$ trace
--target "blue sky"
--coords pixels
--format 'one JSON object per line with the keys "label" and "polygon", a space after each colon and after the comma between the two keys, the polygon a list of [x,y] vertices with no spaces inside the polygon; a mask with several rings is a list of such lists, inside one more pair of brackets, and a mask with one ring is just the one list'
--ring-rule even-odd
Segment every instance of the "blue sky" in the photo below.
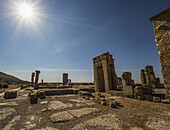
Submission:
{"label": "blue sky", "polygon": [[[10,0],[0,0],[0,71],[13,75],[25,80],[30,80],[31,73],[37,69],[41,70],[40,79],[44,79],[45,82],[60,82],[62,79],[62,73],[67,72],[69,73],[69,78],[71,78],[73,82],[93,82],[92,58],[106,52],[110,52],[115,60],[115,66],[117,75],[119,76],[124,72],[132,72],[132,76],[136,83],[140,82],[139,74],[141,69],[148,65],[153,65],[156,77],[160,77],[162,82],[161,71],[161,67],[155,41],[154,40],[154,35],[152,23],[149,20],[150,17],[169,7],[170,1],[168,0],[42,0],[37,2],[34,11],[36,14],[33,19],[30,18],[31,23],[23,19],[22,26],[19,26],[21,20],[19,16],[13,14],[16,12],[17,8]],[[14,1],[19,5],[18,0]]]}

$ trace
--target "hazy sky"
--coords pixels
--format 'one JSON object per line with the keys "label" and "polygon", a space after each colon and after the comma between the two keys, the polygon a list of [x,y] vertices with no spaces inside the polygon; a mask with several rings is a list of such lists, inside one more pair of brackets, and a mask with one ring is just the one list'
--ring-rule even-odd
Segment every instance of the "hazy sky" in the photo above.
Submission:
{"label": "hazy sky", "polygon": [[62,72],[68,72],[73,82],[81,81],[82,82],[93,82],[93,77],[92,58],[106,52],[110,52],[115,60],[115,66],[117,75],[119,76],[124,72],[132,72],[132,76],[135,82],[140,82],[140,70],[147,65],[153,65],[156,77],[160,77],[162,82],[161,73],[161,69],[160,62],[154,38],[154,33],[152,24],[149,20],[150,17],[169,7],[170,1],[168,0],[48,0],[34,1],[33,16],[27,19],[22,19],[21,14],[17,14],[18,6],[20,7],[22,1],[18,0],[0,0],[0,71],[13,75],[25,80],[30,80],[31,73],[37,69],[41,70],[40,79],[44,79],[44,82],[49,81],[62,81]]}

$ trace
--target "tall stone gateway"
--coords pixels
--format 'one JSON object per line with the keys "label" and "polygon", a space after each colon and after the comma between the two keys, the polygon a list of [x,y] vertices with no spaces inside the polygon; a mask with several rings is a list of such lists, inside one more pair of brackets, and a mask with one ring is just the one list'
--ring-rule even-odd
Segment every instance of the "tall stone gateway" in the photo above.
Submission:
{"label": "tall stone gateway", "polygon": [[33,88],[34,82],[35,73],[33,72],[31,76],[31,85]]}
{"label": "tall stone gateway", "polygon": [[155,40],[157,47],[160,59],[162,69],[162,73],[164,82],[164,84],[167,90],[167,94],[170,95],[170,8],[167,9],[150,18],[150,21],[152,21],[154,27],[155,39]]}
{"label": "tall stone gateway", "polygon": [[36,73],[35,84],[34,89],[38,89],[38,83],[40,71],[37,70]]}
{"label": "tall stone gateway", "polygon": [[116,84],[117,86],[117,76],[115,72],[114,59],[113,60],[112,55],[108,54],[110,53],[109,52],[105,53],[101,55],[94,58],[93,57],[93,62],[94,78],[95,90],[101,92],[108,92],[110,90],[115,90],[117,89]]}
{"label": "tall stone gateway", "polygon": [[68,82],[68,73],[63,73],[63,85],[66,85]]}

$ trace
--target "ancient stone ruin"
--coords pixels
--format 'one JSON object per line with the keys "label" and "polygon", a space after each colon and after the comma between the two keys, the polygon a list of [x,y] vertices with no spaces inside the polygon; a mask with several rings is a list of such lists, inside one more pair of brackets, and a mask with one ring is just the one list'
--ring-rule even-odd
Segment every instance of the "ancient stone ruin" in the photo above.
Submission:
{"label": "ancient stone ruin", "polygon": [[68,81],[68,73],[63,73],[63,85],[67,85]]}
{"label": "ancient stone ruin", "polygon": [[35,73],[33,72],[31,76],[31,85],[33,88],[34,82]]}
{"label": "ancient stone ruin", "polygon": [[94,78],[94,82],[96,91],[98,90],[100,92],[108,92],[110,90],[115,90],[117,89],[116,84],[117,86],[117,76],[115,72],[114,59],[113,60],[112,55],[108,54],[110,53],[108,52],[106,53],[105,53],[101,55],[94,58],[93,59]]}
{"label": "ancient stone ruin", "polygon": [[169,52],[170,48],[170,8],[167,9],[150,18],[150,21],[152,21],[154,29],[155,36],[155,40],[157,47],[160,59],[162,69],[162,73],[164,82],[164,85],[167,89],[167,94],[170,95],[170,50]]}
{"label": "ancient stone ruin", "polygon": [[155,88],[160,86],[161,85],[160,82],[159,78],[155,78],[154,69],[153,71],[153,66],[146,66],[144,71],[142,68],[140,75],[141,81],[141,82],[144,86],[144,84],[147,85],[149,86],[147,87],[151,87]]}
{"label": "ancient stone ruin", "polygon": [[121,75],[122,79],[122,84],[123,86],[134,85],[134,80],[131,79],[131,74],[132,76],[131,72],[125,72]]}
{"label": "ancient stone ruin", "polygon": [[38,89],[38,83],[40,71],[38,69],[36,72],[35,84],[34,88],[37,89]]}

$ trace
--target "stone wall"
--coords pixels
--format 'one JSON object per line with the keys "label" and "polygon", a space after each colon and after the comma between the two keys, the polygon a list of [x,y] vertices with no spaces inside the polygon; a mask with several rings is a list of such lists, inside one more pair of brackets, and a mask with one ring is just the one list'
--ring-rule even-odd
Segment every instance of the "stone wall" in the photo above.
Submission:
{"label": "stone wall", "polygon": [[160,59],[162,69],[162,73],[165,87],[167,88],[167,93],[170,94],[170,8],[167,9],[156,15],[149,19],[152,21],[154,27],[155,39],[155,40],[157,47]]}

